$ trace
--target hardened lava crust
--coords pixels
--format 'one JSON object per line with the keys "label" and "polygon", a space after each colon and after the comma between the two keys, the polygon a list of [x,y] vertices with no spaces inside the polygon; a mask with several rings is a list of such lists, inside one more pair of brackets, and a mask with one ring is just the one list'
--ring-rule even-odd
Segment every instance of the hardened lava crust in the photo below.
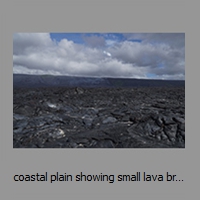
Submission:
{"label": "hardened lava crust", "polygon": [[185,87],[152,87],[130,88],[83,88],[79,87],[67,88],[62,87],[52,88],[14,88],[13,93],[13,148],[185,148]]}

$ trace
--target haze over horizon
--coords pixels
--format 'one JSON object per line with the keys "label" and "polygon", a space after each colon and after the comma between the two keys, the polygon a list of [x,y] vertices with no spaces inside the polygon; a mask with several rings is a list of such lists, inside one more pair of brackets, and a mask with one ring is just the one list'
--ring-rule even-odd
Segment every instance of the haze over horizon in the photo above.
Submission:
{"label": "haze over horizon", "polygon": [[100,77],[123,78],[155,79],[172,80],[185,80],[185,33],[15,33],[13,36],[13,74],[25,74],[42,75],[46,74],[53,75],[75,76],[88,77]]}

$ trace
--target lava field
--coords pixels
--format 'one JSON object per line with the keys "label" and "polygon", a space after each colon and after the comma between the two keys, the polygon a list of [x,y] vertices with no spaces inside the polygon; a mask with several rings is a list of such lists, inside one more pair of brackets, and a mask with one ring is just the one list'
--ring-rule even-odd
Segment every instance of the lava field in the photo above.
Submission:
{"label": "lava field", "polygon": [[185,87],[145,87],[123,88],[91,88],[73,87],[69,88],[63,87],[56,87],[52,88],[13,88],[13,148],[185,148]]}

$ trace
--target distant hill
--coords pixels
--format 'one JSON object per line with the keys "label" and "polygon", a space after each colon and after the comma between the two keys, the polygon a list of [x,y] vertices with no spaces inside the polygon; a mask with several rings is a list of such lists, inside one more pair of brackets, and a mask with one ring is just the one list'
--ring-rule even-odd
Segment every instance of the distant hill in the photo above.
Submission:
{"label": "distant hill", "polygon": [[35,75],[17,74],[13,74],[13,87],[16,88],[28,88],[49,87],[110,87],[108,88],[117,87],[185,87],[185,81],[173,80],[162,80],[140,79],[118,78],[98,78],[86,77],[64,76],[42,75]]}

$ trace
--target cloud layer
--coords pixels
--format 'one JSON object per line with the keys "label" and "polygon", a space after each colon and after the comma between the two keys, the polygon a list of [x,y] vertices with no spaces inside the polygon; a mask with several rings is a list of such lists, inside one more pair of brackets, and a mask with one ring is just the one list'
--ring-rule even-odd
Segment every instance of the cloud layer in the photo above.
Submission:
{"label": "cloud layer", "polygon": [[180,33],[148,34],[123,34],[125,39],[121,40],[116,40],[114,35],[109,38],[97,35],[84,36],[83,38],[84,44],[78,44],[64,38],[58,42],[58,41],[52,39],[49,33],[16,33],[13,37],[13,73],[38,74],[68,75],[72,76],[107,77],[149,78],[160,79],[185,79],[185,35]]}

